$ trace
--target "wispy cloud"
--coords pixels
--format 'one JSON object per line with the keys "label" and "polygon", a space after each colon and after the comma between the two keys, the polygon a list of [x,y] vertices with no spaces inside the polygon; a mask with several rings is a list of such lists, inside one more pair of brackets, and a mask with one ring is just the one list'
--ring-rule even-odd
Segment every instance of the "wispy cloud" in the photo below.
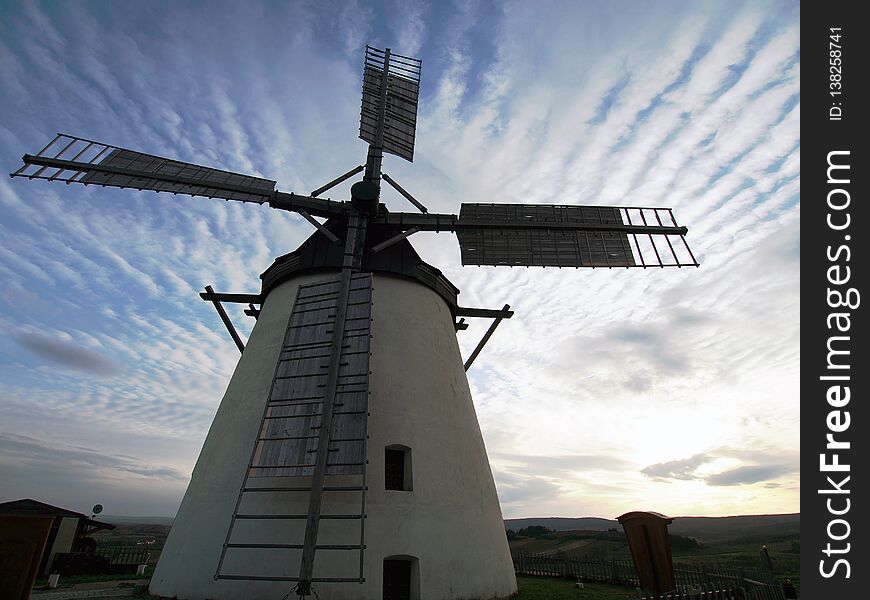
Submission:
{"label": "wispy cloud", "polygon": [[[710,486],[737,486],[763,483],[765,488],[772,489],[782,486],[774,481],[798,471],[798,459],[796,453],[788,455],[769,454],[756,451],[733,451],[726,448],[705,453],[701,453],[690,457],[647,466],[641,470],[642,474],[656,481],[664,482],[677,480],[690,481],[702,481]],[[734,462],[747,462],[756,464],[744,464],[733,466]]]}
{"label": "wispy cloud", "polygon": [[[578,271],[460,268],[458,246],[444,234],[416,234],[413,245],[460,288],[463,306],[514,306],[517,315],[502,324],[468,374],[506,514],[618,514],[651,500],[664,512],[784,512],[798,507],[791,461],[798,425],[800,79],[798,6],[786,1],[711,6],[671,2],[610,7],[583,3],[471,2],[439,3],[393,0],[381,3],[224,4],[204,19],[197,4],[141,5],[121,13],[70,6],[27,4],[0,23],[1,95],[8,117],[0,127],[0,155],[12,170],[23,152],[39,149],[57,129],[161,155],[277,179],[281,189],[308,192],[362,161],[366,147],[357,137],[361,48],[368,42],[424,59],[424,76],[414,165],[388,157],[384,168],[433,210],[455,213],[460,201],[673,206],[703,267],[697,270]],[[257,292],[260,272],[312,232],[307,222],[268,208],[149,193],[1,179],[0,324],[0,417],[10,430],[32,431],[37,417],[63,416],[82,437],[137,445],[143,460],[111,466],[131,477],[151,463],[188,473],[238,357],[211,307],[195,296],[207,283],[222,291]],[[458,337],[466,357],[488,325],[476,322]],[[254,325],[234,306],[228,308],[246,336]],[[67,464],[70,474],[97,468],[79,456]],[[383,197],[392,211],[407,204],[387,191]],[[760,454],[739,456],[721,448],[747,448]],[[327,193],[344,199],[349,183]],[[59,438],[73,434],[50,420]]]}
{"label": "wispy cloud", "polygon": [[111,376],[119,374],[122,370],[120,365],[99,353],[66,340],[61,340],[35,333],[22,332],[14,336],[15,340],[22,346],[39,356],[59,365],[102,376]]}
{"label": "wispy cloud", "polygon": [[705,454],[698,454],[686,459],[675,460],[648,466],[641,470],[643,474],[658,480],[677,479],[688,480],[697,479],[696,472],[699,466],[711,461],[713,458]]}

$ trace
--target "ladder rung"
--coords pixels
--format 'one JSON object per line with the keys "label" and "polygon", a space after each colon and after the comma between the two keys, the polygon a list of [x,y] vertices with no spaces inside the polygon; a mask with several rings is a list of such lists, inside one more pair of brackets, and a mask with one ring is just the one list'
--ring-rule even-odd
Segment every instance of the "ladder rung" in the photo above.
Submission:
{"label": "ladder rung", "polygon": [[334,323],[334,319],[332,320],[313,323],[296,325],[292,325],[288,326],[288,329],[306,328],[311,327],[315,327],[325,325],[329,325]]}
{"label": "ladder rung", "polygon": [[[368,393],[368,388],[352,389],[336,390],[336,395],[343,394]],[[354,383],[338,383],[337,386],[342,386],[359,385],[359,381]],[[321,388],[327,387],[324,385],[317,385]]]}
{"label": "ladder rung", "polygon": [[[274,381],[292,379],[296,379],[308,377],[325,377],[327,373],[320,372],[315,373],[305,373],[292,375],[276,376]],[[328,369],[330,365],[326,365],[321,367]]]}
{"label": "ladder rung", "polygon": [[332,343],[331,340],[326,340],[322,341],[310,342],[305,343],[295,344],[286,344],[282,345],[282,351],[300,351],[306,349],[310,349],[322,347],[331,347]]}
{"label": "ladder rung", "polygon": [[[324,353],[326,354],[312,355],[307,355],[287,357],[281,357],[281,362],[299,361],[330,357],[332,353]],[[344,345],[341,353],[341,357],[362,354],[368,354],[368,350],[353,351],[349,352],[343,350],[349,347],[349,345]],[[286,349],[282,351],[283,353],[296,352],[305,352],[310,350],[308,347],[296,350],[292,349]]]}
{"label": "ladder rung", "polygon": [[[299,468],[303,468],[314,467],[314,464],[303,463],[301,464],[293,464],[271,465],[251,465],[251,469],[276,469]],[[327,467],[342,466],[360,466],[367,463],[361,462],[348,462],[346,463],[327,463]]]}
{"label": "ladder rung", "polygon": [[[311,491],[311,487],[306,487],[263,487],[243,488],[242,492],[292,492]],[[363,486],[327,486],[323,487],[323,492],[330,491],[362,491],[364,490]]]}
{"label": "ladder rung", "polygon": [[[303,400],[307,401],[309,400],[314,401],[311,403],[319,403],[323,401],[323,396],[312,396],[310,397],[306,397],[291,399],[270,401],[268,405],[269,408],[276,407],[298,405],[306,404],[308,402],[298,402]],[[369,391],[366,389],[362,390],[336,390],[336,395],[343,394],[361,393]]]}
{"label": "ladder rung", "polygon": [[[319,435],[313,435],[309,436],[278,437],[264,437],[258,438],[258,441],[278,441],[293,440],[314,439],[319,438]],[[333,438],[329,440],[330,443],[337,442],[335,443],[344,442],[352,442],[365,441],[365,438]],[[310,451],[316,451],[315,449]]]}
{"label": "ladder rung", "polygon": [[[227,548],[250,549],[303,549],[305,544],[263,544],[231,543],[226,546]],[[365,545],[349,545],[328,544],[324,545],[316,545],[316,549],[331,550],[356,550],[363,549]]]}
{"label": "ladder rung", "polygon": [[[308,519],[308,514],[293,515],[255,515],[241,514],[235,516],[236,519],[253,520],[289,520]],[[319,519],[361,519],[363,515],[343,514],[333,514],[329,515],[321,515]]]}
{"label": "ladder rung", "polygon": [[299,418],[312,417],[316,416],[320,416],[322,414],[319,412],[315,413],[310,413],[294,415],[287,415],[280,417],[273,417],[276,418],[290,419]]}
{"label": "ladder rung", "polygon": [[[309,413],[294,415],[279,416],[265,417],[268,419],[293,419],[300,418],[317,417],[322,415],[321,411],[314,413]],[[366,414],[367,412],[365,409],[360,411],[334,411],[332,415],[345,415],[362,414]],[[313,427],[319,427],[318,425]]]}
{"label": "ladder rung", "polygon": [[[275,403],[270,403],[270,408],[274,407],[295,406],[301,406],[317,404],[324,402],[322,398],[318,400],[313,400],[301,402],[296,402],[284,404],[280,404],[276,406]],[[266,419],[281,418],[287,418],[280,416],[273,416],[269,415],[265,417]]]}
{"label": "ladder rung", "polygon": [[[269,576],[249,575],[221,575],[219,574],[214,576],[216,579],[237,580],[264,581],[284,581],[293,582],[300,581],[298,577]],[[361,583],[365,582],[365,578],[319,578],[315,577],[310,580],[315,583]]]}
{"label": "ladder rung", "polygon": [[[335,305],[328,305],[323,307],[313,308],[306,308],[301,310],[297,310],[297,306],[294,306],[293,313],[295,315],[307,313],[327,310],[331,311],[335,311]],[[330,315],[331,318],[335,315]],[[304,304],[310,304],[309,302]]]}
{"label": "ladder rung", "polygon": [[[276,381],[280,380],[295,379],[309,377],[325,377],[328,373],[319,372],[317,373],[310,373],[291,375],[277,376],[273,379]],[[338,379],[343,379],[355,377],[364,377],[369,373],[347,373],[338,375]],[[328,369],[330,365],[324,365],[320,368]],[[318,385],[318,387],[325,387],[325,385]],[[342,384],[346,386],[350,384]],[[338,385],[342,385],[340,382]]]}
{"label": "ladder rung", "polygon": [[280,581],[295,582],[299,581],[299,577],[279,576],[268,576],[246,575],[226,575],[216,574],[214,579],[223,580],[231,580],[254,581]]}
{"label": "ladder rung", "polygon": [[314,467],[315,464],[294,464],[272,465],[251,465],[250,469],[264,469],[299,468],[305,468]]}

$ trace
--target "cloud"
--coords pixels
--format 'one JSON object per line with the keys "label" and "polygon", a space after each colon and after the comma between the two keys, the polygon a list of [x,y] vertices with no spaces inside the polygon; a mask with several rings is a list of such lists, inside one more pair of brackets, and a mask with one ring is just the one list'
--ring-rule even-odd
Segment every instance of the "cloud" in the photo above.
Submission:
{"label": "cloud", "polygon": [[[776,479],[795,470],[795,466],[781,465],[748,465],[708,476],[704,479],[708,485],[719,486],[726,486],[745,485],[768,481],[769,480]],[[768,483],[766,487],[771,486]]]}
{"label": "cloud", "polygon": [[560,486],[552,481],[539,477],[520,477],[506,472],[496,472],[495,477],[498,489],[500,502],[504,504],[512,504],[516,503],[527,504],[537,500],[551,499],[559,494]]}
{"label": "cloud", "polygon": [[188,479],[188,475],[171,466],[158,464],[130,456],[16,434],[0,431],[0,478],[3,482],[0,500],[11,500],[28,497],[73,510],[87,512],[94,503],[100,502],[114,514],[151,515],[174,515]]}
{"label": "cloud", "polygon": [[[44,467],[49,466],[54,470],[62,472],[79,472],[83,467],[89,471],[89,477],[100,479],[109,478],[112,474],[124,476],[134,475],[154,480],[167,481],[186,481],[187,475],[172,467],[152,465],[133,457],[120,454],[108,454],[85,447],[75,447],[46,441],[23,435],[0,432],[0,456],[5,457],[6,469],[27,469],[35,466]],[[12,467],[7,461],[13,456],[17,467]]]}
{"label": "cloud", "polygon": [[[677,480],[692,481],[702,481],[708,485],[721,487],[747,485],[763,483],[765,489],[776,489],[782,485],[773,481],[798,470],[798,462],[795,456],[790,457],[791,463],[782,462],[783,456],[770,455],[755,451],[732,451],[722,449],[716,452],[696,454],[688,458],[659,463],[641,469],[642,474],[654,480],[664,482]],[[715,464],[734,459],[754,462],[758,464],[745,464],[737,467],[717,470]],[[710,473],[711,468],[717,472]]]}
{"label": "cloud", "polygon": [[692,480],[697,478],[695,472],[699,466],[712,460],[712,457],[705,454],[698,454],[686,459],[677,460],[651,465],[641,470],[644,475],[660,481],[665,481],[669,479]]}
{"label": "cloud", "polygon": [[490,452],[491,460],[501,463],[509,463],[514,471],[531,472],[547,472],[553,474],[594,470],[613,470],[628,467],[631,463],[618,457],[607,454],[591,455],[574,454],[539,456],[499,452]]}
{"label": "cloud", "polygon": [[120,374],[123,370],[121,365],[99,353],[69,341],[61,340],[36,333],[18,333],[13,337],[17,342],[28,350],[41,357],[62,366],[101,376],[108,377]]}

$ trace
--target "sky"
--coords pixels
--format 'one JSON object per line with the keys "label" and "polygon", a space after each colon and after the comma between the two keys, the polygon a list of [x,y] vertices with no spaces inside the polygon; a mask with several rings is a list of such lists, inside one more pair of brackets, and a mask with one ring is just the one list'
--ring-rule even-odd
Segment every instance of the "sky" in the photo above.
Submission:
{"label": "sky", "polygon": [[[0,13],[0,164],[9,174],[60,131],[178,160],[274,179],[281,191],[309,192],[365,160],[366,144],[357,138],[363,53],[366,43],[423,59],[421,95],[414,164],[387,155],[383,168],[433,211],[457,213],[461,202],[672,206],[701,267],[676,269],[559,269],[462,267],[455,235],[418,232],[411,240],[423,259],[437,267],[459,288],[462,306],[513,307],[468,374],[504,517],[597,516],[612,518],[631,510],[653,510],[673,516],[799,512],[800,58],[798,2],[262,2],[1,2]],[[1,177],[0,199],[0,501],[29,497],[83,512],[99,501],[109,515],[174,516],[197,456],[239,355],[212,307],[197,295],[209,283],[218,291],[258,293],[260,273],[314,231],[299,215],[233,202]],[[476,318],[467,331],[456,334],[467,358],[490,323]],[[254,324],[238,304],[227,307],[244,338]],[[414,209],[388,187],[381,198],[392,211]],[[325,194],[336,200],[349,198],[349,182]]]}

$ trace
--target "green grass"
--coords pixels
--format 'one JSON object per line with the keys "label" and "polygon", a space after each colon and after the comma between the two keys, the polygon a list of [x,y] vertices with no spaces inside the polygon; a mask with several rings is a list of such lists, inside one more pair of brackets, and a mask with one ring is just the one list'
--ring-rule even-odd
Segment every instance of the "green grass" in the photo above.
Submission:
{"label": "green grass", "polygon": [[584,589],[576,589],[573,581],[562,579],[546,577],[517,576],[518,592],[511,600],[622,600],[635,597],[634,590],[626,586],[621,586],[603,583],[584,583]]}
{"label": "green grass", "polygon": [[[799,537],[796,533],[765,538],[736,538],[731,540],[706,543],[702,548],[673,550],[674,563],[690,565],[707,565],[711,567],[718,565],[734,568],[742,567],[756,569],[760,567],[759,553],[762,543],[766,545],[773,563],[774,575],[779,582],[788,577],[800,589]],[[627,544],[623,538],[611,539],[615,536],[609,532],[565,531],[554,532],[535,538],[520,537],[510,541],[511,551],[545,554],[562,551],[569,555],[588,560],[631,560]]]}

